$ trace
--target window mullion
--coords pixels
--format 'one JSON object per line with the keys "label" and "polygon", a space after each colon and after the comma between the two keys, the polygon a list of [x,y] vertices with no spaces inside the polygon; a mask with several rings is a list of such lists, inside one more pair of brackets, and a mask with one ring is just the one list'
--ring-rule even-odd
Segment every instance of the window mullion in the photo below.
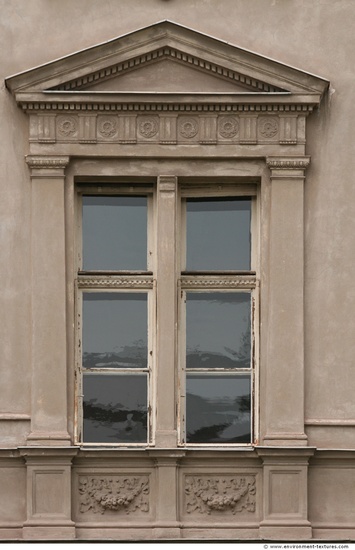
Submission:
{"label": "window mullion", "polygon": [[176,329],[177,309],[176,290],[177,286],[176,245],[179,239],[177,232],[177,178],[173,176],[159,176],[158,181],[156,229],[157,235],[157,334],[156,405],[156,427],[155,442],[157,447],[175,447],[177,443],[176,394]]}

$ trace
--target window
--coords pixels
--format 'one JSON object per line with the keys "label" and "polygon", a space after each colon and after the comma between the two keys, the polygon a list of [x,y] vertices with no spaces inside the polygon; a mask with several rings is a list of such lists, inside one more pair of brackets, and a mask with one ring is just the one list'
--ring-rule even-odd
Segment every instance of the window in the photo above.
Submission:
{"label": "window", "polygon": [[[176,363],[176,394],[171,404],[178,412],[177,428],[181,445],[251,444],[255,436],[254,397],[255,392],[256,256],[256,209],[255,190],[250,186],[226,184],[221,186],[211,185],[181,185],[177,197],[179,243],[170,243],[180,257],[175,295],[179,304],[176,322],[178,329],[166,344],[173,346],[176,333],[179,351]],[[113,186],[92,186],[79,188],[80,206],[78,292],[78,441],[85,444],[126,445],[143,446],[154,445],[155,403],[160,398],[156,394],[156,342],[160,330],[156,322],[157,299],[156,286],[171,284],[171,279],[162,277],[158,281],[155,267],[159,237],[156,221],[158,204],[153,185],[130,184]],[[175,263],[166,269],[174,270]]]}

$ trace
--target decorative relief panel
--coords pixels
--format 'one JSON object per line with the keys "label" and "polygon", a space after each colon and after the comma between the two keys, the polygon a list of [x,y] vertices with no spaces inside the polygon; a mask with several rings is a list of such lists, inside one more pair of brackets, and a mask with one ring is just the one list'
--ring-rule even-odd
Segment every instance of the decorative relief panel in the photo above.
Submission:
{"label": "decorative relief panel", "polygon": [[254,475],[243,475],[239,476],[185,476],[185,504],[187,514],[205,514],[209,515],[214,512],[221,512],[235,514],[245,511],[250,513],[254,513],[256,509],[256,480]]}
{"label": "decorative relief panel", "polygon": [[277,117],[260,117],[258,120],[258,126],[259,136],[263,139],[269,140],[276,137],[279,131],[279,122]]}
{"label": "decorative relief panel", "polygon": [[229,139],[233,139],[239,132],[239,121],[236,117],[226,116],[224,117],[219,117],[219,121],[218,130],[219,134],[222,138]]}
{"label": "decorative relief panel", "polygon": [[273,144],[278,143],[288,145],[304,143],[304,138],[301,134],[305,117],[296,113],[288,115],[284,114],[270,116],[244,113],[238,114],[218,114],[201,112],[191,116],[165,113],[159,114],[100,114],[96,113],[75,115],[69,114],[63,114],[31,115],[30,141],[47,142],[113,143],[128,144],[156,142],[162,144],[186,144],[190,143],[211,144]]}
{"label": "decorative relief panel", "polygon": [[118,117],[114,116],[98,116],[98,137],[105,139],[111,139],[116,137],[118,132]]}
{"label": "decorative relief panel", "polygon": [[180,118],[179,119],[179,134],[183,139],[190,140],[196,136],[197,136],[199,130],[199,126],[198,119],[196,118],[182,117]]}
{"label": "decorative relief panel", "polygon": [[78,131],[78,119],[76,116],[66,115],[60,116],[57,117],[57,131],[58,139],[68,139],[72,138],[77,137]]}
{"label": "decorative relief panel", "polygon": [[148,139],[153,138],[158,135],[159,127],[159,118],[157,117],[141,116],[143,117],[138,117],[138,132],[141,137]]}
{"label": "decorative relief panel", "polygon": [[102,514],[110,512],[130,514],[136,511],[143,513],[149,513],[149,476],[129,476],[117,475],[115,476],[79,476],[79,511],[83,514],[87,513]]}

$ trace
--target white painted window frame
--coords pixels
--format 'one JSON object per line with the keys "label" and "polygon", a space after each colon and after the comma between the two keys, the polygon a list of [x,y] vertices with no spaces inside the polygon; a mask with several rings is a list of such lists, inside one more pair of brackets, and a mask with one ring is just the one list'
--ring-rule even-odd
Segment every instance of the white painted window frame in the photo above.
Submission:
{"label": "white painted window frame", "polygon": [[[77,220],[76,243],[77,273],[76,286],[76,308],[75,315],[76,319],[75,370],[76,391],[75,404],[75,427],[74,434],[75,444],[93,447],[133,447],[144,448],[150,445],[154,445],[154,417],[151,413],[155,389],[154,378],[156,350],[155,339],[156,313],[156,287],[153,275],[155,261],[154,216],[153,212],[155,200],[154,186],[146,186],[125,184],[112,185],[100,184],[92,186],[81,185],[76,187],[76,216]],[[127,272],[128,271],[104,272],[90,271],[86,272],[82,271],[82,199],[83,195],[100,196],[147,196],[147,271]],[[143,369],[131,368],[120,369],[108,368],[84,369],[82,365],[82,310],[83,294],[91,292],[100,293],[142,293],[147,295],[147,330],[148,334],[147,359],[147,368]],[[83,437],[83,393],[82,386],[84,373],[91,375],[99,374],[104,375],[129,375],[147,374],[147,442],[137,443],[122,443],[84,442]]]}
{"label": "white painted window frame", "polygon": [[[176,257],[168,269],[173,271],[177,265],[178,271],[177,284],[175,290],[178,304],[176,316],[178,351],[175,369],[175,395],[169,396],[172,406],[176,402],[178,446],[198,448],[205,447],[243,447],[250,446],[258,439],[259,427],[259,278],[260,254],[259,248],[260,206],[260,185],[220,181],[216,177],[214,183],[179,183],[178,192],[175,196],[177,216],[176,241],[173,245]],[[156,420],[156,408],[161,397],[157,394],[157,341],[159,337],[157,322],[157,285],[164,285],[164,280],[156,280],[156,274],[158,243],[159,236],[157,232],[158,203],[155,185],[145,187],[133,181],[128,183],[118,183],[77,184],[75,193],[76,241],[76,257],[78,273],[76,283],[76,312],[75,376],[76,386],[75,409],[75,444],[93,447],[143,448],[155,446]],[[252,311],[251,320],[252,342],[252,366],[245,371],[251,376],[252,401],[251,406],[252,438],[251,443],[205,444],[185,444],[185,399],[185,321],[184,298],[189,288],[188,280],[194,280],[193,291],[250,292]],[[146,370],[148,379],[148,440],[143,443],[91,443],[83,441],[82,436],[82,382],[84,371],[82,367],[82,298],[84,292],[143,292],[148,294],[148,366]],[[186,231],[186,221],[184,203],[188,197],[243,197],[252,197],[251,232],[251,272],[240,275],[226,275],[222,272],[207,277],[210,281],[207,287],[202,281],[207,276],[183,274],[183,258],[185,253]],[[107,274],[95,272],[82,272],[82,217],[82,195],[123,195],[132,196],[145,194],[148,198],[148,227],[147,274],[137,274],[121,272]],[[138,369],[106,369],[95,369],[96,373],[117,375],[131,373],[138,373]],[[195,284],[199,277],[200,282],[197,289]],[[171,334],[171,342],[175,340],[175,335]],[[211,280],[215,280],[215,286],[211,285]]]}
{"label": "white painted window frame", "polygon": [[[178,311],[179,329],[178,333],[179,347],[178,357],[179,389],[179,407],[178,438],[179,446],[195,448],[215,447],[249,447],[255,443],[259,436],[259,332],[260,248],[259,244],[260,220],[260,186],[240,183],[236,184],[219,182],[214,183],[182,185],[180,189],[179,209],[180,229],[180,273],[178,295],[179,306]],[[251,364],[249,369],[239,369],[235,371],[216,369],[197,370],[202,374],[215,373],[222,375],[231,375],[250,374],[251,384],[251,443],[186,443],[186,378],[187,374],[186,363],[186,295],[188,291],[199,292],[250,292],[251,298]],[[186,252],[186,198],[224,198],[243,197],[251,197],[251,265],[249,273],[231,275],[216,271],[211,275],[190,272],[184,276]]]}

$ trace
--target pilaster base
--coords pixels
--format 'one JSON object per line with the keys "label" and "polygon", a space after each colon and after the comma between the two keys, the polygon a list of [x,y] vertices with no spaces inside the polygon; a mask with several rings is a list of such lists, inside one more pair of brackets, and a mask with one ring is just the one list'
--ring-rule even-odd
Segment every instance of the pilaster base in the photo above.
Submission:
{"label": "pilaster base", "polygon": [[23,527],[23,539],[26,540],[75,540],[75,526],[73,523],[72,525],[60,526],[32,526],[28,525]]}
{"label": "pilaster base", "polygon": [[22,526],[20,527],[4,527],[0,528],[0,540],[13,540],[22,539]]}
{"label": "pilaster base", "polygon": [[154,533],[154,538],[159,539],[168,539],[172,540],[181,538],[181,531],[180,527],[165,525],[167,526],[163,526],[155,527],[153,531]]}
{"label": "pilaster base", "polygon": [[312,529],[309,523],[301,525],[288,525],[272,524],[268,522],[264,522],[260,525],[259,532],[259,537],[264,540],[308,540],[312,539]]}
{"label": "pilaster base", "polygon": [[263,441],[263,445],[268,446],[284,446],[291,447],[298,446],[307,447],[307,435],[304,433],[294,434],[296,433],[269,433],[264,437]]}
{"label": "pilaster base", "polygon": [[177,444],[177,431],[175,430],[157,430],[156,433],[155,439],[156,447],[159,448],[176,448]]}
{"label": "pilaster base", "polygon": [[46,446],[44,447],[53,446],[70,446],[71,442],[70,435],[66,432],[44,432],[32,431],[27,438],[28,444],[32,446]]}

